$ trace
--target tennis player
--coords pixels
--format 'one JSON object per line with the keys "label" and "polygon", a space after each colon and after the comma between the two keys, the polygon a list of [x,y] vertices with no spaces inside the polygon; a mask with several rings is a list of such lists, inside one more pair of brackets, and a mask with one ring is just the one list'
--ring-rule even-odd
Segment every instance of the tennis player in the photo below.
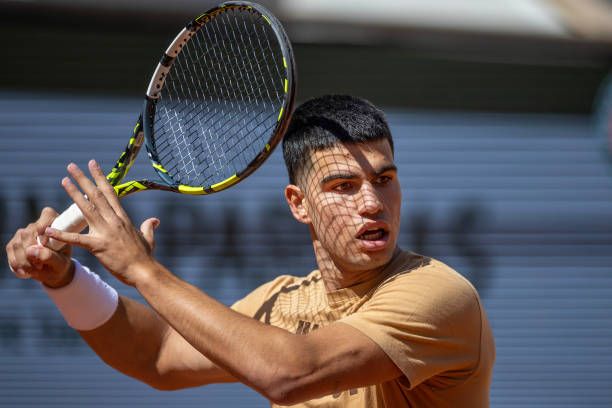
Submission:
{"label": "tennis player", "polygon": [[[88,234],[67,233],[48,228],[57,213],[47,207],[38,221],[17,232],[7,246],[8,260],[17,277],[38,279],[67,321],[108,365],[162,391],[215,383],[240,381],[256,390],[276,405],[317,407],[487,407],[495,352],[493,336],[476,289],[453,269],[434,259],[399,249],[397,242],[400,223],[401,194],[390,131],[382,112],[367,101],[349,96],[324,96],[306,102],[297,109],[282,146],[290,182],[284,193],[293,217],[309,228],[318,268],[303,278],[285,274],[259,287],[229,308],[176,276],[157,261],[152,254],[157,219],[147,219],[138,231],[132,224],[96,162],[88,163],[93,182],[74,163],[68,166],[69,177],[61,183],[86,216],[90,227]],[[71,260],[69,247],[59,254],[36,243],[37,236],[50,237],[88,249],[118,280],[137,289],[148,302],[147,306],[121,295],[77,260]],[[287,273],[298,273],[288,265]]]}

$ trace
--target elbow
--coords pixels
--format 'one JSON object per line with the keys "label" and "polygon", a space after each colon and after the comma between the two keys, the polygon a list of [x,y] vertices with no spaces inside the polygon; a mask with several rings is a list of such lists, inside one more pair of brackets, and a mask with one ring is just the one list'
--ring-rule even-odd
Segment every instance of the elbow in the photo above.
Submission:
{"label": "elbow", "polygon": [[174,391],[180,389],[180,387],[176,387],[175,385],[168,381],[164,381],[160,378],[142,378],[136,378],[136,379],[150,387],[158,391]]}
{"label": "elbow", "polygon": [[263,390],[262,395],[267,399],[273,404],[281,406],[289,405],[288,400],[289,395],[286,390],[280,389],[276,387],[271,387]]}
{"label": "elbow", "polygon": [[273,370],[269,375],[265,385],[261,387],[262,393],[269,401],[277,405],[284,406],[291,405],[306,401],[316,397],[316,395],[310,395],[312,390],[308,385],[313,372],[305,365],[298,366],[291,368],[286,365],[281,368]]}
{"label": "elbow", "polygon": [[304,400],[292,398],[290,393],[285,393],[276,391],[272,393],[264,396],[272,403],[279,406],[286,406],[293,405],[302,402]]}
{"label": "elbow", "polygon": [[171,391],[178,390],[185,387],[180,387],[170,381],[163,375],[154,370],[149,369],[147,370],[124,369],[123,367],[119,368],[112,365],[105,361],[111,368],[114,368],[121,373],[156,390],[161,391]]}
{"label": "elbow", "polygon": [[296,400],[294,397],[294,393],[292,389],[288,387],[278,388],[276,387],[272,389],[266,389],[263,393],[264,397],[268,399],[271,403],[280,406],[286,406],[297,403],[302,402],[301,400]]}
{"label": "elbow", "polygon": [[175,391],[181,389],[181,387],[177,387],[167,383],[163,382],[151,382],[149,381],[144,383],[148,384],[147,385],[154,389],[158,391]]}
{"label": "elbow", "polygon": [[281,388],[276,388],[273,390],[267,390],[264,396],[272,403],[276,405],[283,406],[288,406],[301,403],[316,397],[314,396],[308,396],[306,392],[302,389],[290,385],[288,386],[286,385]]}
{"label": "elbow", "polygon": [[320,375],[320,363],[316,352],[312,351],[305,339],[308,336],[290,335],[285,338],[285,342],[276,347],[277,352],[257,362],[253,361],[252,377],[247,376],[247,384],[254,388],[272,403],[281,406],[292,405],[312,399],[324,394],[322,385],[318,379]]}
{"label": "elbow", "polygon": [[184,381],[178,381],[174,379],[162,376],[157,377],[153,379],[140,380],[144,383],[150,387],[158,391],[175,391],[182,390],[199,385],[205,385],[203,384],[197,384],[187,383]]}
{"label": "elbow", "polygon": [[135,376],[130,374],[129,376],[146,385],[158,391],[173,391],[180,390],[186,388],[185,386],[175,381],[172,381],[172,379],[159,374],[145,375],[141,375]]}

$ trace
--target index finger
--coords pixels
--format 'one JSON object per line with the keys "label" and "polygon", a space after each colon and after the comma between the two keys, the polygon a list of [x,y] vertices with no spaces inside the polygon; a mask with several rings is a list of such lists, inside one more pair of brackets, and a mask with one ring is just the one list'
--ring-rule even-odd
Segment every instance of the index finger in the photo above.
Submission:
{"label": "index finger", "polygon": [[34,222],[35,227],[36,231],[39,236],[44,235],[45,228],[51,225],[54,219],[57,218],[58,214],[55,210],[50,207],[45,207],[41,212],[39,219]]}
{"label": "index finger", "polygon": [[108,203],[115,212],[119,217],[125,218],[128,217],[120,203],[114,188],[111,185],[106,177],[103,173],[98,163],[94,160],[90,160],[88,164],[89,169],[92,176],[98,188],[104,195]]}
{"label": "index finger", "polygon": [[[101,216],[106,219],[112,218],[115,214],[108,202],[108,200],[103,191],[100,190],[93,181],[89,179],[79,167],[76,164],[72,163],[68,165],[67,169],[69,173],[74,179],[85,194],[87,199],[92,204],[88,207],[93,207]],[[86,217],[87,215],[80,206],[78,202],[75,201]],[[90,211],[92,214],[94,211]]]}

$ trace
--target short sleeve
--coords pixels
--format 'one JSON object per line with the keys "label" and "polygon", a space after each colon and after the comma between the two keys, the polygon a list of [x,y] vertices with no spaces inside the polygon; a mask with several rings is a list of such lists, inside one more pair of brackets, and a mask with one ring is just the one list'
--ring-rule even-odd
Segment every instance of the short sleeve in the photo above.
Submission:
{"label": "short sleeve", "polygon": [[260,286],[241,299],[232,304],[231,309],[232,309],[244,315],[251,317],[255,317],[256,314],[273,293],[283,286],[289,284],[295,280],[295,277],[288,275],[282,275]]}
{"label": "short sleeve", "polygon": [[379,345],[405,375],[413,388],[422,382],[441,373],[446,373],[450,378],[454,375],[464,377],[469,376],[478,365],[480,350],[481,314],[478,294],[468,281],[448,267],[427,266],[420,269],[395,276],[380,286],[359,311],[339,320],[359,330]]}
{"label": "short sleeve", "polygon": [[244,298],[240,299],[233,304],[230,308],[242,314],[253,318],[256,312],[266,300],[266,295],[268,294],[273,283],[273,281],[264,284],[260,286],[245,296]]}

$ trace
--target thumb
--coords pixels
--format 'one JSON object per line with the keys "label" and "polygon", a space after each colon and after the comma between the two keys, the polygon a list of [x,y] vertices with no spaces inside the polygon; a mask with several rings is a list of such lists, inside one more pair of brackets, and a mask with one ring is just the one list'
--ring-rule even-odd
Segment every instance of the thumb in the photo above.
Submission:
{"label": "thumb", "polygon": [[153,249],[155,245],[154,234],[154,230],[160,225],[160,220],[156,218],[150,218],[146,220],[141,224],[140,230],[145,240],[149,245]]}
{"label": "thumb", "polygon": [[45,247],[41,245],[33,245],[26,248],[26,256],[29,262],[37,269],[43,269],[45,266],[54,271],[60,272],[65,270],[70,261],[69,257]]}

